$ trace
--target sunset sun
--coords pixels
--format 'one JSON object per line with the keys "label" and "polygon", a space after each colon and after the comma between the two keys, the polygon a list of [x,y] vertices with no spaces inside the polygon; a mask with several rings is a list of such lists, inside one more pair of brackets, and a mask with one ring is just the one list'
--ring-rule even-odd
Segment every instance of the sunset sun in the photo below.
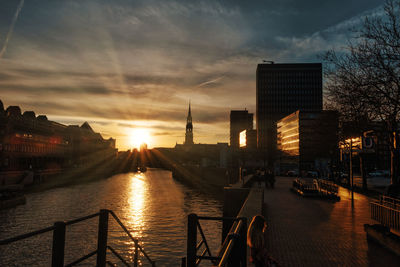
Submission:
{"label": "sunset sun", "polygon": [[149,130],[147,129],[139,128],[141,129],[136,129],[132,130],[129,136],[129,141],[130,145],[134,148],[139,149],[141,144],[145,143],[149,146],[151,142],[151,138]]}

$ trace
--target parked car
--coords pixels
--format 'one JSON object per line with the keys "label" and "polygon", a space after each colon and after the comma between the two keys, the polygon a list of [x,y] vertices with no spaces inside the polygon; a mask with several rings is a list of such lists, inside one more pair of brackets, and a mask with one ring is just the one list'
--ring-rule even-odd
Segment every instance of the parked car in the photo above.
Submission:
{"label": "parked car", "polygon": [[390,175],[390,171],[388,170],[375,170],[373,171],[368,173],[368,176],[371,177],[389,177]]}

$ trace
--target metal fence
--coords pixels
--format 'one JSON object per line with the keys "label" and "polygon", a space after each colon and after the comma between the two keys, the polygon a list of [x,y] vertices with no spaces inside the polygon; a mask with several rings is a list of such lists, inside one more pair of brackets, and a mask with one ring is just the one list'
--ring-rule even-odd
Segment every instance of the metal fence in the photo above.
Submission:
{"label": "metal fence", "polygon": [[[102,209],[100,212],[76,219],[68,221],[63,221],[55,222],[53,226],[45,228],[0,241],[0,247],[11,243],[31,237],[48,232],[53,231],[52,256],[52,267],[74,266],[97,254],[96,266],[101,267],[105,267],[106,265],[115,266],[112,262],[106,259],[107,249],[126,266],[131,266],[117,251],[107,244],[108,230],[109,215],[111,215],[128,236],[135,244],[135,250],[133,267],[138,267],[139,250],[141,252],[153,267],[155,266],[155,261],[152,261],[148,255],[139,244],[139,241],[132,236],[130,232],[119,219],[114,212],[110,210]],[[71,263],[64,265],[65,243],[66,226],[74,224],[99,216],[99,217],[97,250],[91,252],[74,261]]]}
{"label": "metal fence", "polygon": [[[223,267],[224,266],[238,266],[247,267],[247,246],[246,242],[247,224],[247,218],[243,217],[202,217],[195,214],[190,214],[188,218],[187,253],[187,257],[182,258],[182,267],[193,267],[198,266],[203,259],[212,261],[213,266]],[[233,221],[233,224],[229,232],[221,246],[216,256],[213,256],[209,248],[207,241],[200,224],[200,220],[229,221]],[[200,242],[197,242],[197,231],[199,231],[201,238]],[[204,248],[200,255],[197,254],[199,250],[204,246]]]}
{"label": "metal fence", "polygon": [[400,199],[393,198],[385,196],[381,196],[379,200],[374,201],[370,203],[371,215],[371,219],[378,221],[381,224],[393,230],[400,231]]}

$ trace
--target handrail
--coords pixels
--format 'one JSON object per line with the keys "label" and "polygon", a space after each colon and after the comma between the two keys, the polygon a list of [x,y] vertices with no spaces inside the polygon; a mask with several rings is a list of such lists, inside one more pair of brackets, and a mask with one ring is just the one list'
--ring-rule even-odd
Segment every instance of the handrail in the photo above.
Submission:
{"label": "handrail", "polygon": [[[58,258],[57,262],[53,262],[51,266],[62,266],[63,264],[65,240],[65,226],[75,224],[98,216],[100,217],[99,228],[101,223],[108,225],[108,213],[110,213],[115,220],[135,244],[135,266],[137,266],[138,249],[143,254],[153,267],[155,266],[155,261],[152,261],[148,255],[140,245],[138,239],[135,239],[129,231],[112,210],[101,210],[99,212],[75,219],[63,222],[57,222],[52,226],[41,229],[13,237],[2,240],[0,240],[0,245],[7,245],[14,242],[34,236],[48,232],[53,231],[53,249],[52,256],[53,260]],[[71,267],[87,259],[96,254],[97,254],[99,260],[99,254],[101,250],[98,249],[64,266]],[[125,264],[128,266],[130,265],[111,247],[106,245],[107,241],[105,237],[103,249],[104,261],[105,259],[105,249],[108,249]],[[108,228],[106,225],[106,229],[102,229],[105,236],[107,236]],[[112,264],[110,261],[106,261],[101,264]],[[61,231],[62,232],[58,232],[60,229],[57,228],[61,226]],[[100,236],[100,228],[99,230],[99,238]]]}
{"label": "handrail", "polygon": [[140,245],[139,246],[138,240],[133,237],[130,232],[123,224],[120,220],[112,210],[108,210],[109,212],[116,221],[127,234],[139,249],[147,259],[153,267],[154,265],[155,267],[155,261],[152,261],[150,258]]}
{"label": "handrail", "polygon": [[218,265],[218,267],[220,267],[225,266],[229,258],[231,251],[235,244],[236,239],[235,237],[239,236],[239,232],[240,232],[243,226],[243,220],[241,220],[237,223],[235,231],[229,235],[228,236],[227,238],[230,238],[229,242],[221,259]]}
{"label": "handrail", "polygon": [[[213,262],[213,266],[225,266],[228,262],[233,260],[231,252],[236,245],[245,246],[246,238],[243,229],[247,228],[247,218],[243,217],[202,217],[195,214],[190,214],[188,217],[188,238],[187,257],[182,259],[182,266],[193,267],[199,265],[202,259],[210,260]],[[216,257],[212,255],[199,221],[200,219],[207,220],[221,220],[219,221],[229,220],[234,222],[230,229],[229,233],[222,244]],[[243,266],[246,266],[246,248],[244,254],[240,256],[239,262],[242,262]],[[202,240],[198,243],[196,243],[197,229],[199,230]],[[203,244],[205,244],[205,248],[200,255],[196,255],[198,251]],[[235,242],[238,238],[240,238],[240,243]],[[208,251],[208,256],[205,255]]]}
{"label": "handrail", "polygon": [[65,267],[71,267],[80,263],[94,255],[97,254],[97,250],[93,251],[86,255],[80,258],[69,264],[65,265]]}
{"label": "handrail", "polygon": [[370,209],[371,219],[378,221],[381,224],[387,227],[395,230],[398,231],[400,230],[400,209],[395,206],[394,208],[390,202],[388,206],[387,203],[381,203],[379,200],[375,201],[370,202]]}
{"label": "handrail", "polygon": [[0,241],[0,245],[6,245],[11,243],[17,241],[28,238],[33,236],[51,231],[52,231],[56,228],[54,226],[50,226],[50,227],[45,228],[31,232],[14,237],[6,239]]}
{"label": "handrail", "polygon": [[123,224],[120,220],[115,214],[112,210],[109,210],[110,213],[116,221],[127,234],[131,239],[131,240],[135,242],[138,240],[136,239],[132,236],[130,232]]}
{"label": "handrail", "polygon": [[93,218],[100,215],[99,211],[98,213],[96,213],[86,216],[76,219],[68,221],[65,222],[66,225],[70,225],[83,221]]}
{"label": "handrail", "polygon": [[111,246],[107,246],[108,250],[109,248],[111,252],[120,260],[121,260],[122,263],[129,267],[130,267],[130,266],[122,256],[114,250]]}

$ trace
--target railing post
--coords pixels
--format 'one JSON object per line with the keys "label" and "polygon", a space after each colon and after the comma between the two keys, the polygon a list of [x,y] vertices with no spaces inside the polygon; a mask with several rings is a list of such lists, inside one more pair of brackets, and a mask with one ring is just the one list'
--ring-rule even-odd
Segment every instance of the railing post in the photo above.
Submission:
{"label": "railing post", "polygon": [[105,267],[106,265],[106,259],[107,243],[108,227],[108,223],[109,211],[105,209],[101,209],[100,211],[99,220],[98,236],[97,257],[97,262],[96,266],[99,267]]}
{"label": "railing post", "polygon": [[54,223],[53,239],[52,252],[52,267],[60,267],[64,266],[64,258],[65,238],[65,234],[66,226],[65,222],[60,221]]}
{"label": "railing post", "polygon": [[134,267],[138,267],[138,252],[139,254],[138,240],[134,240],[135,247],[134,260]]}
{"label": "railing post", "polygon": [[187,267],[195,267],[196,265],[196,255],[197,249],[196,251],[197,235],[197,221],[198,219],[196,214],[189,214],[188,217],[188,222],[187,243]]}

